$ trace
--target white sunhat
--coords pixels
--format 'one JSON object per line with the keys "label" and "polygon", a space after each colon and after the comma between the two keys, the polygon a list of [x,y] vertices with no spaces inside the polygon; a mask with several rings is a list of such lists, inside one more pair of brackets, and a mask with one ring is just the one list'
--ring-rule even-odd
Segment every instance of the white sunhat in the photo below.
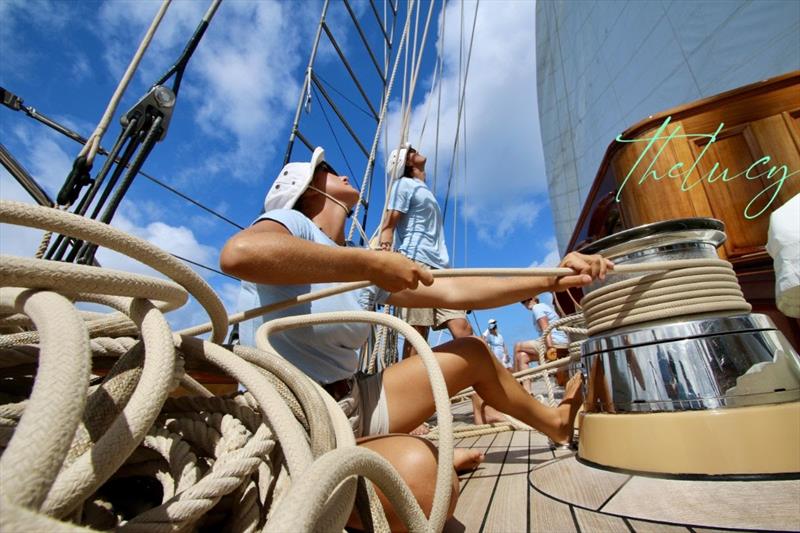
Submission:
{"label": "white sunhat", "polygon": [[410,143],[402,143],[399,148],[392,151],[389,156],[386,167],[387,172],[391,177],[392,180],[401,178],[406,167],[406,161],[408,153],[411,148]]}
{"label": "white sunhat", "polygon": [[323,148],[317,147],[313,152],[310,162],[294,162],[286,164],[276,178],[264,199],[264,208],[265,212],[277,209],[289,209],[293,208],[298,199],[308,188],[313,178],[314,172],[318,165],[325,161],[325,153]]}

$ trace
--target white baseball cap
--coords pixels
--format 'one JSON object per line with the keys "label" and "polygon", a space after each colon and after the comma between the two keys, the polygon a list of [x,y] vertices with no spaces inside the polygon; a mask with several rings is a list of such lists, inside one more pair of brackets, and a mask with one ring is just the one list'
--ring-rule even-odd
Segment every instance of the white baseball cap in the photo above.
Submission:
{"label": "white baseball cap", "polygon": [[323,148],[317,147],[313,152],[310,162],[293,162],[285,165],[273,183],[264,200],[264,208],[265,212],[277,209],[289,209],[293,208],[298,199],[308,188],[312,181],[315,170],[319,164],[325,161],[325,153]]}
{"label": "white baseball cap", "polygon": [[388,159],[386,168],[388,173],[393,180],[403,177],[403,174],[406,167],[406,161],[408,153],[411,148],[410,143],[402,143],[399,148],[396,149],[391,152]]}
{"label": "white baseball cap", "polygon": [[496,326],[497,322],[496,320],[492,318],[488,322],[489,327]]}

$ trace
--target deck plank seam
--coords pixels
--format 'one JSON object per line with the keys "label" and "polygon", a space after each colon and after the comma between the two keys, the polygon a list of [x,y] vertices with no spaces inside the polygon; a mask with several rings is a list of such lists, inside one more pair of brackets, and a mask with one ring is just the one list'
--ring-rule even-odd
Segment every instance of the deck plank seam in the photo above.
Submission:
{"label": "deck plank seam", "polygon": [[495,494],[504,469],[505,469],[505,464],[513,439],[509,439],[502,462],[500,469],[496,475],[494,483],[483,517],[481,524],[479,528],[479,533],[483,533],[488,516],[490,512]]}
{"label": "deck plank seam", "polygon": [[[531,529],[531,495],[530,490],[526,490],[526,532],[530,533]],[[531,455],[531,433],[532,432],[528,431],[528,444],[527,467],[527,475],[529,480],[532,470]]]}
{"label": "deck plank seam", "polygon": [[[475,468],[470,472],[468,476],[464,481],[463,485],[461,486],[459,491],[459,495],[463,494],[464,490],[472,479],[475,474],[480,468]],[[492,440],[486,448],[487,450],[492,447],[496,439],[498,434],[495,434],[492,438]],[[473,449],[478,441],[477,438],[475,442],[469,449]]]}
{"label": "deck plank seam", "polygon": [[597,511],[601,511],[631,480],[633,476],[628,476],[628,478],[617,488],[608,497],[597,509]]}
{"label": "deck plank seam", "polygon": [[630,523],[628,519],[626,517],[622,517],[622,520],[625,525],[628,529],[630,533],[636,533],[636,531]]}
{"label": "deck plank seam", "polygon": [[[574,506],[579,509],[605,516],[620,518],[624,521],[631,519],[642,522],[653,524],[675,526],[690,529],[694,528],[709,529],[719,529],[719,527],[700,524],[692,524],[653,519],[641,517],[631,517],[621,514],[598,510],[575,504],[549,494],[540,489],[531,481],[529,476],[528,486],[546,498],[564,505],[570,506]],[[743,532],[752,533],[765,531],[764,529],[758,528],[734,528],[725,526],[723,530],[733,532]]]}
{"label": "deck plank seam", "polygon": [[573,505],[568,505],[568,508],[577,532],[580,533],[582,532],[579,522],[576,515],[575,508]]}

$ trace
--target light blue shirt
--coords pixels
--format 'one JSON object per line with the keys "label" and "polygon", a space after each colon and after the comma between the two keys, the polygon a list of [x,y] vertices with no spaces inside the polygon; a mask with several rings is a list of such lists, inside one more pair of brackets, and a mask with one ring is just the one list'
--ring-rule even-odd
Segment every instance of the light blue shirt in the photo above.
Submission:
{"label": "light blue shirt", "polygon": [[449,256],[446,248],[443,231],[443,220],[439,206],[434,195],[424,182],[410,177],[402,177],[393,183],[389,198],[388,209],[403,213],[395,229],[399,243],[398,250],[406,256],[435,268],[441,269],[450,268]]}
{"label": "light blue shirt", "polygon": [[[293,329],[274,334],[270,339],[273,346],[281,355],[313,379],[324,384],[348,378],[357,372],[358,366],[358,351],[368,339],[371,325],[362,323],[319,325]],[[347,292],[284,309],[241,323],[240,328],[240,339],[243,344],[255,346],[255,332],[264,322],[277,318],[302,314],[339,311],[358,311],[367,309],[386,300],[390,294],[373,286],[357,291]],[[242,281],[239,299],[239,310],[242,311],[278,302],[310,292],[314,292],[338,285],[337,283],[317,283],[298,285],[267,285]],[[264,220],[273,220],[283,225],[295,237],[330,246],[338,246],[304,215],[297,210],[281,209],[262,214],[254,223]]]}
{"label": "light blue shirt", "polygon": [[507,364],[507,359],[504,338],[498,331],[497,334],[492,334],[490,328],[484,331],[482,336],[498,360],[505,365]]}
{"label": "light blue shirt", "polygon": [[[549,305],[540,302],[534,305],[532,309],[534,326],[541,335],[542,331],[537,321],[541,318],[547,318],[548,324],[560,318]],[[551,330],[550,336],[552,343],[556,345],[568,345],[569,341],[567,335],[558,329]]]}

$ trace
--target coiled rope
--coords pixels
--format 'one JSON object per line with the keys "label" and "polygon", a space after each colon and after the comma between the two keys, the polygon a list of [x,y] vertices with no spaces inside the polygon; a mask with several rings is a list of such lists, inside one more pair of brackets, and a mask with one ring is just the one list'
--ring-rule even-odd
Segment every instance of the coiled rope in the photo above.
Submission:
{"label": "coiled rope", "polygon": [[[226,523],[235,531],[279,531],[342,530],[356,497],[356,474],[371,480],[383,490],[411,530],[438,531],[442,527],[449,501],[451,461],[442,460],[447,480],[437,485],[434,511],[428,521],[405,484],[389,464],[374,453],[356,448],[352,430],[342,411],[326,392],[273,352],[237,346],[234,353],[214,343],[171,332],[159,307],[174,307],[185,301],[187,292],[199,300],[213,318],[209,326],[214,339],[223,337],[228,320],[216,295],[194,272],[154,246],[105,225],[57,210],[0,201],[0,221],[50,229],[129,254],[173,278],[173,282],[68,264],[5,258],[0,263],[0,317],[9,315],[17,325],[24,314],[37,329],[38,346],[0,345],[0,368],[5,376],[18,376],[21,388],[4,390],[0,418],[3,452],[0,462],[0,524],[9,529],[23,524],[51,529],[80,529],[61,520],[70,520],[99,529],[119,528],[134,531],[168,531]],[[184,363],[210,363],[246,386],[249,392],[228,397],[209,397],[201,384],[193,384],[202,395],[168,400],[168,394],[181,382],[191,383],[184,374]],[[97,314],[77,312],[72,300],[92,300],[114,308],[113,324],[122,316],[137,328],[138,339],[90,339],[89,324],[98,322]],[[448,407],[443,378],[427,345],[404,328],[403,332],[430,364],[439,411]],[[376,530],[389,530],[372,484],[365,485],[365,510]],[[144,475],[161,485],[159,501],[147,503],[154,493],[150,489],[121,497],[112,490],[115,482],[123,482],[127,493],[136,492],[135,481]],[[365,314],[311,317],[315,320],[373,321],[398,326],[398,319]],[[99,384],[89,386],[93,358],[114,358],[114,364]],[[132,500],[143,507],[125,511],[125,501]],[[452,458],[452,441],[442,451]]]}

